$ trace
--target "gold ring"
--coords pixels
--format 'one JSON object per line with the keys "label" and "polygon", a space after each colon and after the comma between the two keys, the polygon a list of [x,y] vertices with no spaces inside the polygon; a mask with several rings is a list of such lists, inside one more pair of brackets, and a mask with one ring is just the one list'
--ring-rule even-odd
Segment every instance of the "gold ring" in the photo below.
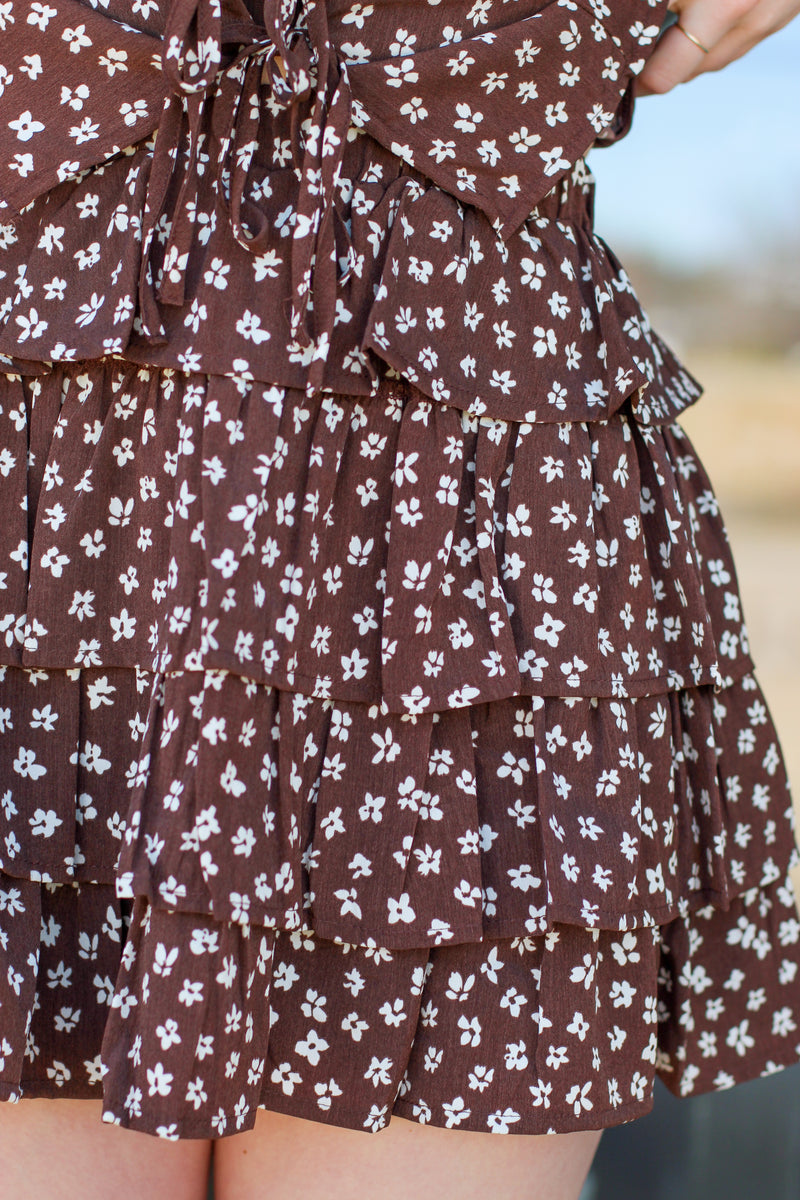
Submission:
{"label": "gold ring", "polygon": [[675,23],[677,28],[697,47],[704,53],[706,54],[710,53],[710,49],[703,45],[697,37],[690,32],[678,21]]}

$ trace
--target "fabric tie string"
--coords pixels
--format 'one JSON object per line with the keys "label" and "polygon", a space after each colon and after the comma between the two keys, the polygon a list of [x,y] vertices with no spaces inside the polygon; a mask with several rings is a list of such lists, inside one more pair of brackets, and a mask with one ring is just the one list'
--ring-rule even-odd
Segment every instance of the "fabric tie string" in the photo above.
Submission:
{"label": "fabric tie string", "polygon": [[[348,279],[352,259],[347,231],[333,207],[351,115],[351,99],[347,76],[330,43],[325,3],[315,0],[299,5],[289,25],[283,22],[279,0],[264,0],[262,27],[244,12],[245,19],[228,19],[217,0],[172,0],[165,28],[162,62],[172,89],[159,124],[146,198],[139,299],[142,334],[155,344],[166,339],[158,303],[181,306],[185,299],[186,270],[197,218],[197,187],[208,104],[225,105],[226,112],[213,111],[213,125],[222,130],[216,168],[218,189],[235,240],[250,253],[261,254],[276,236],[269,216],[248,193],[248,179],[264,111],[291,110],[291,153],[299,184],[290,248],[291,295],[286,299],[293,351],[308,370],[308,390],[320,385],[336,314],[337,284]],[[156,285],[151,258],[156,237],[166,243],[161,277]],[[164,207],[177,170],[181,181],[169,222],[165,221]],[[341,265],[337,263],[337,229],[346,250]],[[302,107],[311,103],[311,115],[302,120]],[[224,88],[222,75],[237,86]]]}

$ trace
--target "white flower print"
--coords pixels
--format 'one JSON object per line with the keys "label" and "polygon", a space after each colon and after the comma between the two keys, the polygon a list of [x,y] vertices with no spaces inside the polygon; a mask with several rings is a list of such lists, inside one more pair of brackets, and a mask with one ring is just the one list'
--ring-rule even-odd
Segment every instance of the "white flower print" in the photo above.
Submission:
{"label": "white flower print", "polygon": [[[10,414],[0,471],[11,500],[0,582],[0,736],[10,741],[1,850],[21,878],[0,883],[0,909],[43,904],[35,938],[0,984],[20,1004],[41,945],[50,955],[37,992],[55,1042],[43,1074],[54,1095],[103,1084],[108,1120],[175,1139],[190,1127],[220,1137],[252,1121],[256,1095],[287,1097],[306,1115],[378,1130],[394,1111],[422,1122],[500,1133],[612,1122],[621,1106],[646,1105],[662,1056],[659,1035],[677,1038],[671,1084],[682,1093],[731,1085],[750,1056],[768,1071],[791,1055],[799,923],[781,883],[791,851],[782,814],[789,807],[776,739],[749,669],[732,564],[704,474],[674,419],[697,389],[652,334],[625,277],[590,228],[591,182],[577,142],[612,124],[656,21],[651,7],[551,6],[531,29],[491,1],[422,8],[405,30],[373,4],[350,4],[340,16],[357,133],[326,113],[300,132],[301,149],[324,166],[295,179],[286,109],[239,63],[228,73],[235,149],[223,154],[224,119],[184,130],[168,163],[153,137],[164,103],[150,37],[90,5],[59,22],[55,6],[28,5],[25,21],[0,0],[6,92],[18,98],[0,137],[8,182],[33,205],[1,233],[8,291],[5,349],[34,372],[3,376],[2,412]],[[187,181],[183,209],[146,210],[147,178],[155,156]],[[294,270],[309,308],[292,347],[281,330]],[[214,40],[184,52],[180,68],[190,88],[217,60]],[[106,1026],[127,1072],[124,1086],[91,1039]],[[227,208],[241,170],[247,178],[236,247]],[[384,146],[370,87],[390,97],[393,127]],[[38,91],[55,48],[64,67],[50,103]],[[332,242],[317,239],[332,189],[339,223]],[[730,966],[723,978],[705,949],[723,937]],[[723,873],[731,888],[729,914],[709,903]],[[543,1045],[531,1076],[528,1012]],[[74,960],[61,947],[61,925],[77,929]],[[135,2],[139,27],[158,15],[152,0]],[[70,180],[55,216],[45,188]],[[671,928],[684,930],[691,952],[664,945]],[[132,252],[145,267],[139,296],[130,283]],[[230,102],[213,90],[191,94],[209,108]],[[129,351],[147,341],[147,366]],[[607,1085],[587,1084],[589,1062]],[[270,1066],[258,1037],[269,1027]],[[275,217],[258,233],[258,209]]]}

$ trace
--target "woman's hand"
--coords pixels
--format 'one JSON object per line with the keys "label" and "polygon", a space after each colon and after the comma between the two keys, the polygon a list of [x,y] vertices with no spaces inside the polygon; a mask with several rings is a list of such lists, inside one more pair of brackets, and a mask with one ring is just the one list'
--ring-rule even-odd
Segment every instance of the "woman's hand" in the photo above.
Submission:
{"label": "woman's hand", "polygon": [[744,54],[759,42],[789,23],[800,11],[800,0],[670,0],[669,9],[678,14],[679,22],[665,33],[639,78],[637,92],[642,95],[667,92],[680,83],[686,82],[705,72],[719,70]]}

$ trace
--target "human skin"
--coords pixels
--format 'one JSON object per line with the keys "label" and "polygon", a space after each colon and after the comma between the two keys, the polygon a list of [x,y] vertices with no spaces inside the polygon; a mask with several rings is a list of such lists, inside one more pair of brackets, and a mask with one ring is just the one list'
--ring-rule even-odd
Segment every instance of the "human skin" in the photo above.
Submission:
{"label": "human skin", "polygon": [[[600,1135],[594,1132],[545,1137],[516,1135],[506,1137],[430,1128],[396,1118],[382,1133],[370,1135],[261,1111],[253,1130],[215,1142],[200,1141],[169,1142],[100,1123],[101,1102],[85,1100],[24,1100],[16,1105],[0,1104],[0,1176],[4,1193],[18,1200],[142,1200],[163,1196],[173,1200],[205,1200],[209,1168],[213,1169],[216,1200],[346,1200],[363,1193],[373,1200],[406,1200],[424,1189],[442,1200],[554,1200],[577,1200]],[[706,72],[720,70],[786,24],[800,12],[800,0],[673,0],[669,7],[679,15],[680,23],[710,51],[706,53],[674,26],[665,34],[638,80],[640,95],[663,93]]]}
{"label": "human skin", "polygon": [[322,1200],[350,1200],[357,1196],[368,1196],[372,1200],[405,1200],[418,1196],[435,1196],[441,1200],[484,1200],[491,1195],[499,1200],[577,1200],[601,1135],[593,1131],[560,1135],[494,1135],[422,1126],[396,1117],[377,1135],[341,1129],[274,1113],[259,1112],[254,1130],[225,1139],[216,1145],[214,1159],[215,1200],[295,1200],[299,1196]]}
{"label": "human skin", "polygon": [[595,1131],[556,1136],[497,1136],[487,1133],[453,1132],[395,1118],[383,1132],[371,1134],[260,1111],[253,1131],[212,1142],[201,1140],[167,1141],[100,1123],[102,1102],[90,1100],[24,1100],[0,1106],[0,1195],[31,1200],[207,1200],[209,1172],[213,1171],[215,1200],[349,1200],[362,1195],[374,1200],[407,1200],[411,1196],[432,1194],[444,1200],[484,1200],[492,1194],[500,1200],[577,1200],[601,1134]]}
{"label": "human skin", "polygon": [[638,91],[640,95],[662,94],[707,72],[720,70],[742,56],[760,42],[786,25],[800,13],[800,0],[670,0],[669,9],[678,15],[680,25],[695,37],[708,51],[698,48],[676,25],[669,29],[661,39],[639,78]]}
{"label": "human skin", "polygon": [[205,1200],[212,1147],[209,1141],[172,1142],[105,1124],[101,1122],[102,1100],[59,1099],[32,1099],[0,1104],[0,1195],[5,1200],[114,1200]]}

